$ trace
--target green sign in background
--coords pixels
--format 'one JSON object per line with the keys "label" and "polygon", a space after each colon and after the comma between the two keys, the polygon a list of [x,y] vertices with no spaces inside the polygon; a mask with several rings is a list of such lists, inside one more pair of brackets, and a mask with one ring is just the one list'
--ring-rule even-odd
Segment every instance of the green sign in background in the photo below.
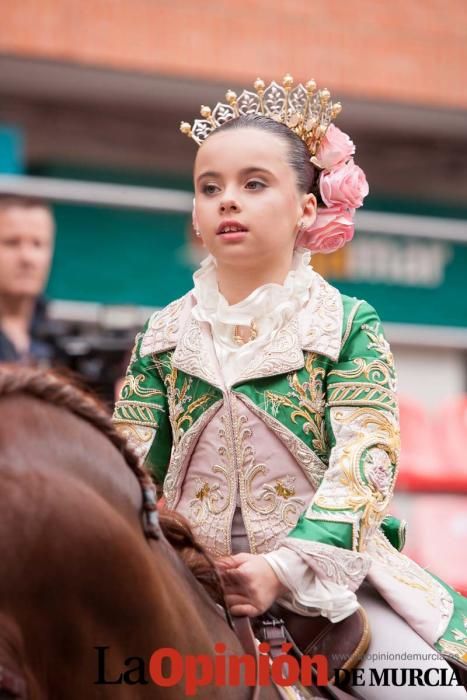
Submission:
{"label": "green sign in background", "polygon": [[189,289],[191,284],[192,267],[184,260],[185,230],[188,218],[182,215],[145,213],[140,211],[114,210],[99,207],[69,206],[54,206],[57,226],[57,240],[53,266],[48,288],[48,297],[59,299],[99,302],[106,304],[131,304],[158,307],[166,304]]}
{"label": "green sign in background", "polygon": [[[123,209],[69,205],[55,205],[54,210],[57,222],[57,241],[53,268],[48,288],[49,298],[98,302],[105,304],[129,304],[160,307],[183,294],[192,286],[193,269],[186,243],[186,232],[189,226],[189,215],[153,213]],[[328,279],[344,293],[365,299],[375,306],[384,321],[430,325],[467,327],[467,244],[444,241],[440,230],[440,239],[449,251],[439,282],[433,285],[387,282],[370,274],[366,280],[360,273],[359,280],[336,278],[329,274]],[[124,173],[110,173],[96,170],[88,171],[61,166],[50,166],[36,173],[49,176],[167,187],[191,191],[191,178],[163,175],[132,176]],[[467,218],[467,210],[455,210],[438,203],[396,202],[369,197],[369,207],[378,210],[461,218]],[[391,240],[403,252],[407,246],[434,243],[428,239],[361,233],[356,231],[355,241]]]}
{"label": "green sign in background", "polygon": [[[58,233],[54,263],[48,290],[49,298],[98,302],[106,304],[131,304],[155,307],[163,306],[184,293],[191,287],[193,270],[186,244],[186,233],[190,217],[183,215],[159,214],[94,207],[60,205],[55,207]],[[375,306],[383,320],[393,322],[467,327],[467,244],[445,242],[449,252],[440,283],[435,286],[397,284],[378,281],[330,279],[344,293],[365,299]],[[409,245],[421,245],[423,241],[400,236],[380,237],[393,239],[401,249]],[[359,241],[369,240],[370,233],[360,234]]]}
{"label": "green sign in background", "polygon": [[[349,243],[349,254],[353,246],[357,256],[367,247],[381,248],[381,256],[392,254],[392,260],[374,260],[366,277],[360,273],[358,280],[329,278],[343,293],[365,299],[375,306],[383,320],[391,322],[453,327],[467,327],[467,245],[450,241],[375,234],[368,233],[360,234],[356,231],[355,242]],[[378,269],[386,267],[392,270],[389,275],[378,274]],[[403,270],[408,259],[408,269]]]}

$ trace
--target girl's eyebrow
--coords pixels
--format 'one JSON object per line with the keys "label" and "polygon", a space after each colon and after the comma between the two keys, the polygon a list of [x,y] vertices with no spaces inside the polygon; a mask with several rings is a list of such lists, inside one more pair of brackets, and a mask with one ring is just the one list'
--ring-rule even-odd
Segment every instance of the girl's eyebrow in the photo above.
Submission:
{"label": "girl's eyebrow", "polygon": [[[244,176],[254,172],[262,172],[268,175],[273,175],[270,171],[260,166],[249,166],[240,170],[240,175]],[[198,183],[202,179],[206,177],[211,177],[215,178],[217,177],[221,177],[221,173],[214,171],[205,171],[198,176],[197,181]]]}
{"label": "girl's eyebrow", "polygon": [[260,172],[264,173],[268,175],[272,175],[272,173],[267,169],[263,167],[259,166],[250,166],[245,168],[240,171],[242,175],[247,175],[253,172]]}
{"label": "girl's eyebrow", "polygon": [[215,171],[204,171],[206,172],[200,174],[197,179],[197,183],[198,182],[203,178],[208,177],[220,177],[220,173]]}

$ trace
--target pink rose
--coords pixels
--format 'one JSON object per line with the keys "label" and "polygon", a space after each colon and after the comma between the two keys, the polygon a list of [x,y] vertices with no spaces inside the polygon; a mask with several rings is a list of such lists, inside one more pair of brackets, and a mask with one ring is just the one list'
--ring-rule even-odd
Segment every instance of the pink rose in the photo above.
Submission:
{"label": "pink rose", "polygon": [[323,201],[328,207],[340,204],[354,209],[360,207],[363,202],[363,198],[368,194],[369,190],[368,184],[363,170],[350,159],[347,163],[343,164],[331,171],[322,171],[320,178],[320,190]]}
{"label": "pink rose", "polygon": [[298,237],[296,242],[296,246],[308,248],[313,253],[332,253],[340,248],[353,238],[354,230],[354,224],[353,219],[355,210],[338,205],[330,208],[318,208],[317,217],[313,225],[301,233]]}
{"label": "pink rose", "polygon": [[331,170],[351,157],[355,152],[355,147],[349,136],[333,124],[330,124],[315,156],[311,160],[312,163],[321,169]]}

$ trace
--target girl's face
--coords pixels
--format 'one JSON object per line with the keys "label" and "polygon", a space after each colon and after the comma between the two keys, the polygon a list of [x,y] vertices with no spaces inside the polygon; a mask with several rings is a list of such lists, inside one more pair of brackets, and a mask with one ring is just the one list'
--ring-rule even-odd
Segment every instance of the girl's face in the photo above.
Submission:
{"label": "girl's face", "polygon": [[195,204],[194,221],[208,250],[220,262],[237,262],[249,264],[292,254],[300,222],[309,227],[315,218],[316,201],[313,195],[301,194],[297,188],[295,173],[288,162],[287,144],[279,136],[254,128],[242,128],[213,134],[200,147],[196,158],[194,171],[195,191]]}

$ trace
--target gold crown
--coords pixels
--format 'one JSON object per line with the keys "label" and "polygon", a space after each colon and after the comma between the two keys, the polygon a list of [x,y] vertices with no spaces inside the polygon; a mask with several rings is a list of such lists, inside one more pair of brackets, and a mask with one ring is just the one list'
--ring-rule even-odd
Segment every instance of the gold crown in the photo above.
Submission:
{"label": "gold crown", "polygon": [[200,114],[204,119],[196,119],[192,125],[186,122],[181,123],[180,130],[200,145],[211,133],[223,124],[243,115],[262,115],[284,124],[288,127],[304,141],[311,155],[315,155],[321,141],[325,134],[330,123],[341,111],[343,106],[338,102],[332,104],[329,89],[317,90],[315,80],[310,80],[304,85],[300,83],[293,88],[294,80],[288,73],[284,78],[281,86],[274,81],[267,87],[262,79],[258,78],[254,84],[255,93],[244,89],[239,98],[231,89],[226,94],[227,104],[219,102],[213,110],[206,106],[201,106]]}

